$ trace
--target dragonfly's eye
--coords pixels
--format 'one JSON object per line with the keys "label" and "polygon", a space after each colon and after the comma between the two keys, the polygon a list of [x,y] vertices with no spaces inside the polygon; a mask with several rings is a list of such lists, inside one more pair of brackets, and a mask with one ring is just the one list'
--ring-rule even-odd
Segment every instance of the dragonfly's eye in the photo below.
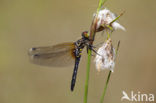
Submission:
{"label": "dragonfly's eye", "polygon": [[82,31],[82,37],[87,38],[89,37],[88,31],[84,31],[83,33]]}

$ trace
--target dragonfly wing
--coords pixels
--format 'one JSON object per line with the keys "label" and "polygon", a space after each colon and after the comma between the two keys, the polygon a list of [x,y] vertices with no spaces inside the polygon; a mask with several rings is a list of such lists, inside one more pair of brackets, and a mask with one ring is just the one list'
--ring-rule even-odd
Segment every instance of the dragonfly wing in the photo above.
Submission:
{"label": "dragonfly wing", "polygon": [[73,64],[74,64],[75,58],[73,51],[74,51],[75,47],[74,43],[61,43],[63,44],[53,45],[55,46],[39,47],[31,48],[29,51],[30,60],[35,64],[46,66],[67,66]]}

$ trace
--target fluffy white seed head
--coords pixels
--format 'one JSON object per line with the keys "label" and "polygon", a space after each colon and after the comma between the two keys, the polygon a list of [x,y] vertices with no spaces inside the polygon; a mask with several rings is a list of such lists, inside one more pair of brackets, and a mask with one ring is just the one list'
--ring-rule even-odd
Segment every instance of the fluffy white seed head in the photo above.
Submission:
{"label": "fluffy white seed head", "polygon": [[[105,9],[99,11],[97,18],[98,18],[97,25],[96,29],[98,30],[101,26],[101,25],[105,25],[103,26],[108,25],[115,19],[116,19],[117,16],[109,10],[105,8]],[[116,21],[111,24],[113,25],[111,25],[114,30],[121,29],[121,30],[125,30],[125,28]]]}
{"label": "fluffy white seed head", "polygon": [[115,49],[113,48],[111,39],[109,39],[102,45],[103,46],[99,48],[97,52],[97,54],[94,61],[95,61],[96,69],[99,71],[106,69],[108,69],[112,71],[113,72],[114,71],[115,61]]}

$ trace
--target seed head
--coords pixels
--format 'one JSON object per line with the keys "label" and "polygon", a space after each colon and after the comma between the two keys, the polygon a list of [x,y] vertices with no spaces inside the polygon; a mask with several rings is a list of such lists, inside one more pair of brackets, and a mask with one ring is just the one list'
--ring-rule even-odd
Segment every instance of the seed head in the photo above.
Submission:
{"label": "seed head", "polygon": [[105,8],[105,9],[99,11],[97,18],[98,22],[97,20],[97,26],[96,27],[97,31],[101,31],[105,29],[108,29],[107,26],[108,25],[112,27],[114,31],[115,30],[120,29],[125,31],[125,28],[116,21],[114,21],[111,25],[111,22],[117,18],[117,16],[109,10]]}
{"label": "seed head", "polygon": [[94,61],[95,61],[96,69],[99,71],[106,69],[108,69],[112,71],[113,72],[115,64],[115,49],[113,47],[111,39],[110,38],[102,45],[103,46],[99,48],[97,52],[97,54]]}

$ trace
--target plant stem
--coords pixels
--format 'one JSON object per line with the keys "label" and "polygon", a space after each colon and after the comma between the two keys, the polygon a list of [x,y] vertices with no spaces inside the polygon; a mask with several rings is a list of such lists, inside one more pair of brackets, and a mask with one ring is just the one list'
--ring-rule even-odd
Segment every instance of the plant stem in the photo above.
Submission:
{"label": "plant stem", "polygon": [[97,10],[97,14],[99,11],[107,0],[99,0],[99,4]]}
{"label": "plant stem", "polygon": [[[110,78],[112,72],[110,70],[107,78],[107,81],[106,81],[103,93],[101,97],[100,103],[103,103],[105,94],[106,94],[106,91]],[[117,56],[120,44],[120,41],[118,41],[118,43],[117,47],[115,51],[116,56]],[[116,59],[115,58],[115,60],[116,60]]]}
{"label": "plant stem", "polygon": [[[107,80],[104,87],[103,93],[101,97],[100,103],[103,103],[106,92],[109,81],[111,74],[111,70],[110,70],[108,75]],[[107,41],[110,37],[110,35],[108,31],[106,31],[107,35]]]}
{"label": "plant stem", "polygon": [[103,103],[105,94],[106,94],[106,90],[108,85],[111,74],[111,72],[110,70],[107,78],[107,81],[106,81],[103,93],[101,97],[100,103]]}
{"label": "plant stem", "polygon": [[126,11],[123,12],[110,23],[110,25],[114,22],[118,20],[124,13]]}
{"label": "plant stem", "polygon": [[[84,103],[87,103],[88,93],[89,78],[90,69],[91,57],[91,51],[92,53],[91,49],[88,49],[88,60],[86,74],[85,89],[84,99]],[[92,24],[90,30],[90,35],[89,39],[91,40],[89,44],[92,45],[93,43],[96,32],[97,17],[95,17],[92,22]],[[107,0],[99,0],[99,4],[97,10],[97,14],[96,14],[97,16],[99,11],[106,1]]]}
{"label": "plant stem", "polygon": [[88,59],[87,68],[86,75],[85,88],[84,101],[84,103],[87,103],[88,91],[89,77],[90,69],[91,55],[91,50],[89,48],[88,53]]}

